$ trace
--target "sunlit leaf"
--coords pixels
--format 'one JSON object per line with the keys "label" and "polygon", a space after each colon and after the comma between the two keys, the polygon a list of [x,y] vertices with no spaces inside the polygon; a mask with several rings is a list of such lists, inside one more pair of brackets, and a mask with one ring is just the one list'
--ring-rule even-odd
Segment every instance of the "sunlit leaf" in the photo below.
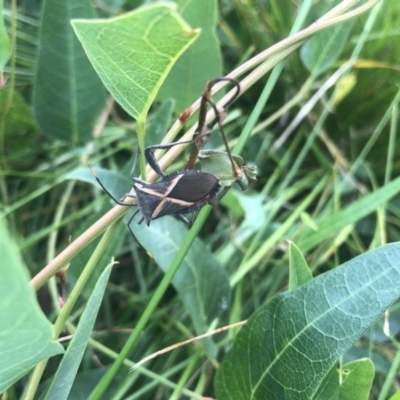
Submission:
{"label": "sunlit leaf", "polygon": [[342,385],[341,383],[338,400],[368,400],[369,398],[370,391],[374,377],[374,363],[369,359],[362,360],[358,360],[344,365],[341,369]]}
{"label": "sunlit leaf", "polygon": [[164,79],[178,58],[183,52],[199,35],[199,31],[193,31],[183,20],[175,10],[172,3],[148,5],[118,17],[105,20],[74,20],[72,24],[89,58],[104,84],[113,96],[130,115],[137,119],[144,119]]}

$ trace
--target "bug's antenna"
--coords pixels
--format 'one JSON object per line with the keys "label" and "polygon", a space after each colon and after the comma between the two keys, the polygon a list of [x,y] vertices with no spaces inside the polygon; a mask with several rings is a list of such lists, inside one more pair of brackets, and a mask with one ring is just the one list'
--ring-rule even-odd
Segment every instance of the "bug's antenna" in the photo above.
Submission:
{"label": "bug's antenna", "polygon": [[92,174],[101,187],[108,196],[117,204],[123,206],[128,206],[133,207],[131,206],[136,206],[136,204],[124,203],[123,200],[127,197],[137,198],[136,197],[135,195],[129,194],[124,195],[124,196],[121,200],[117,200],[108,190],[100,180],[94,170],[90,164],[88,164],[90,170]]}
{"label": "bug's antenna", "polygon": [[[133,214],[130,218],[128,222],[127,223],[128,228],[130,232],[134,239],[142,249],[146,250],[141,244],[136,237],[132,229],[131,225],[135,216],[137,215],[140,210],[139,207]],[[142,220],[139,222],[140,223]]]}
{"label": "bug's antenna", "polygon": [[[210,88],[209,86],[209,91],[211,94],[211,90],[214,85],[222,81],[226,81],[230,82],[235,85],[236,90],[232,97],[222,106],[222,113],[220,110],[219,115],[226,113],[227,110],[232,103],[236,100],[240,93],[240,85],[238,81],[232,78],[228,77],[224,77],[220,78],[217,78],[209,82]],[[224,115],[224,118],[218,117],[218,114],[216,114],[216,118],[210,123],[209,122],[208,127],[212,130],[213,126],[218,122],[222,122],[225,117]],[[208,102],[210,102],[211,98],[209,95]]]}
{"label": "bug's antenna", "polygon": [[232,166],[232,169],[236,177],[239,176],[236,163],[234,161],[231,153],[227,139],[223,128],[221,118],[219,118],[220,115],[216,105],[211,100],[207,100],[212,107],[217,116],[216,118],[221,135],[229,158]]}
{"label": "bug's antenna", "polygon": [[[239,82],[232,78],[228,77],[224,77],[220,78],[217,78],[208,82],[202,95],[200,107],[199,120],[198,125],[193,136],[194,145],[191,152],[189,159],[184,169],[193,169],[195,163],[200,149],[205,145],[214,126],[217,122],[221,133],[226,149],[232,164],[233,170],[236,176],[238,175],[227,141],[226,136],[222,127],[222,121],[225,117],[227,109],[240,94],[240,86]],[[213,86],[217,83],[223,81],[228,81],[234,84],[236,88],[236,90],[232,97],[222,106],[222,111],[220,111],[211,99],[211,91]],[[205,123],[207,111],[207,103],[210,104],[213,109],[216,116],[213,121],[206,125]]]}
{"label": "bug's antenna", "polygon": [[[90,170],[96,180],[107,195],[117,204],[123,206],[136,206],[136,204],[134,204],[124,203],[123,200],[127,197],[136,198],[136,196],[129,194],[124,195],[124,196],[121,200],[117,200],[106,188],[99,178],[90,164],[88,164]],[[131,224],[132,223],[134,218],[138,213],[141,210],[138,208],[133,214],[130,218],[127,224],[129,230],[135,241],[138,243],[140,247],[144,249],[143,247],[136,237],[132,229]],[[135,163],[136,165],[136,161],[135,159]]]}

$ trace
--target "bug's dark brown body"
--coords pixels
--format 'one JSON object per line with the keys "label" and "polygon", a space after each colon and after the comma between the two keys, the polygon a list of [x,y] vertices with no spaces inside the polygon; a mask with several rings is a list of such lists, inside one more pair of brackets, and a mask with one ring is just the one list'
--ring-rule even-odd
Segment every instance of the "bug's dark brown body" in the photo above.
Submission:
{"label": "bug's dark brown body", "polygon": [[138,206],[148,226],[151,220],[159,218],[166,215],[192,213],[198,210],[211,201],[216,195],[220,188],[220,183],[218,178],[211,174],[195,170],[185,170],[172,173],[163,177],[161,181],[154,183],[137,182],[134,186],[138,204]]}
{"label": "bug's dark brown body", "polygon": [[[175,215],[186,224],[190,224],[189,220],[182,214],[192,213],[192,221],[195,212],[216,198],[221,188],[221,180],[212,174],[192,169],[197,158],[199,151],[207,141],[215,124],[218,123],[227,151],[228,156],[231,162],[233,173],[236,177],[238,176],[221,123],[228,107],[240,93],[240,84],[234,79],[226,76],[209,81],[203,93],[201,102],[199,122],[192,139],[172,143],[148,146],[144,150],[144,156],[151,167],[161,178],[160,182],[150,183],[134,176],[136,164],[139,156],[139,151],[134,162],[130,176],[132,180],[135,194],[127,193],[121,200],[117,200],[104,186],[96,174],[92,171],[97,181],[104,190],[118,205],[131,207],[135,204],[123,202],[127,198],[136,198],[138,209],[130,218],[127,224],[132,236],[135,237],[131,225],[134,217],[140,211],[142,215],[138,222],[139,224],[145,221],[148,226],[152,220],[167,215]],[[194,144],[191,154],[184,170],[177,171],[167,175],[161,168],[153,151],[160,149],[166,150],[175,146],[190,143]],[[220,111],[211,99],[211,91],[213,86],[222,81],[227,81],[235,84],[236,90],[232,97],[225,103]],[[211,105],[215,113],[215,119],[206,125],[207,104]]]}

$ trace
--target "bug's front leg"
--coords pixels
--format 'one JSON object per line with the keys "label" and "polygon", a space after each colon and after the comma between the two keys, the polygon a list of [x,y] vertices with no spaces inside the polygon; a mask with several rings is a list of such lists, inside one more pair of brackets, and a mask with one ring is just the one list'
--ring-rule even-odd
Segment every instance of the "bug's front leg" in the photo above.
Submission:
{"label": "bug's front leg", "polygon": [[165,172],[162,170],[154,154],[154,151],[160,149],[169,149],[177,145],[185,144],[193,142],[193,139],[189,139],[189,140],[173,142],[168,144],[151,145],[151,146],[146,147],[144,151],[145,157],[148,163],[151,167],[159,176],[164,177],[166,176]]}

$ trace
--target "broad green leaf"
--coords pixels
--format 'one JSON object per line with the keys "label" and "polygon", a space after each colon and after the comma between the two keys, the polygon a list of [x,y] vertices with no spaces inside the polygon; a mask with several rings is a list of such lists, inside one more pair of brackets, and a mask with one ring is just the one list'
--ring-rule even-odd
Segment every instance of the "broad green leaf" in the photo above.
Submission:
{"label": "broad green leaf", "polygon": [[47,136],[68,141],[72,143],[81,143],[91,139],[93,128],[100,113],[105,104],[105,90],[99,78],[93,69],[72,29],[70,22],[70,18],[91,18],[95,16],[90,0],[67,0],[63,1],[45,0],[43,4],[41,26],[39,41],[39,50],[34,87],[33,105],[36,118],[41,129]]}
{"label": "broad green leaf", "polygon": [[[320,74],[327,70],[340,56],[352,28],[354,20],[350,20],[350,21],[340,24],[329,29],[323,30],[310,39],[301,47],[300,56],[303,63],[309,71],[316,75]],[[338,4],[340,0],[335,0],[330,2],[318,2],[313,9],[313,15],[323,15],[330,10],[333,6]]]}
{"label": "broad green leaf", "polygon": [[201,94],[208,80],[222,76],[222,62],[218,39],[216,33],[216,28],[218,16],[217,1],[213,0],[181,0],[179,3],[179,11],[184,19],[193,27],[202,29],[201,35],[197,41],[188,49],[184,53],[173,67],[167,78],[161,88],[158,96],[160,99],[173,98],[177,100],[176,109],[180,113],[193,103]]}
{"label": "broad green leaf", "polygon": [[0,222],[0,252],[2,261],[0,265],[0,291],[2,295],[0,299],[0,355],[0,392],[4,391],[16,381],[28,373],[38,363],[57,354],[63,353],[63,347],[54,340],[54,329],[41,310],[37,302],[33,288],[29,285],[29,278],[20,256],[16,245],[9,237],[2,218]]}
{"label": "broad green leaf", "polygon": [[[37,155],[32,151],[32,147],[37,139],[36,134],[37,128],[32,116],[32,111],[18,91],[14,91],[9,105],[9,90],[4,89],[0,89],[0,120],[4,120],[4,132],[5,138],[6,154],[13,155],[12,160],[7,162],[14,166],[17,162],[14,154],[19,154],[18,164],[28,164]],[[4,110],[7,113],[4,115]]]}
{"label": "broad green leaf", "polygon": [[[20,93],[14,91],[13,96],[5,117],[5,137],[13,135],[16,140],[22,140],[20,135],[36,128],[32,115],[31,110]],[[6,107],[10,92],[6,89],[0,89],[0,119],[3,119],[4,115],[3,113]]]}
{"label": "broad green leaf", "polygon": [[[232,155],[232,158],[237,168],[242,170],[242,175],[240,176],[235,175],[232,165],[231,159],[227,153],[228,152],[210,149],[203,149],[198,153],[198,158],[202,171],[209,173],[217,177],[220,181],[222,188],[230,188],[236,181],[239,185],[242,176],[247,177],[243,169],[244,168],[244,161],[242,157],[236,155]],[[248,179],[246,179],[242,191],[248,188]]]}
{"label": "broad green leaf", "polygon": [[100,276],[88,301],[81,317],[75,333],[58,368],[53,381],[46,395],[46,399],[59,399],[57,400],[67,399],[83,356],[85,350],[92,331],[93,326],[107,285],[112,266],[113,265],[109,265]]}
{"label": "broad green leaf", "polygon": [[266,219],[265,213],[260,213],[260,209],[262,209],[264,201],[263,196],[257,193],[245,194],[239,191],[233,191],[235,196],[238,200],[241,206],[245,213],[245,218],[241,225],[240,230],[243,235],[247,237],[252,233],[257,232],[263,225]]}
{"label": "broad green leaf", "polygon": [[[255,193],[249,194],[244,194],[240,191],[236,190],[231,190],[228,194],[233,194],[238,201],[245,215],[244,219],[237,231],[235,235],[234,241],[227,241],[224,248],[218,252],[218,259],[224,264],[229,261],[236,252],[238,247],[245,243],[248,238],[262,227],[265,221],[266,217],[265,213],[259,213],[263,208],[263,203],[265,202],[265,198],[260,194]],[[224,204],[225,196],[220,203]]]}
{"label": "broad green leaf", "polygon": [[175,101],[170,99],[166,100],[148,120],[147,122],[146,135],[146,146],[158,144],[163,140],[166,133],[171,124],[172,113],[175,107]]}
{"label": "broad green leaf", "polygon": [[[113,195],[115,199],[119,200],[127,193],[132,189],[133,180],[130,180],[129,175],[127,178],[125,175],[101,168],[92,168],[105,188]],[[72,171],[67,175],[66,179],[75,179],[84,182],[90,183],[102,190],[99,184],[91,172],[89,168],[79,168]]]}
{"label": "broad green leaf", "polygon": [[303,63],[309,71],[314,73],[316,76],[326,71],[340,56],[349,34],[352,28],[354,21],[348,21],[348,22],[341,24],[329,29],[322,31],[313,37],[304,44],[301,49],[300,54]]}
{"label": "broad green leaf", "polygon": [[10,56],[11,51],[10,44],[10,43],[4,23],[3,6],[3,0],[0,0],[0,71],[3,69],[7,62]]}
{"label": "broad green leaf", "polygon": [[289,257],[290,261],[289,268],[290,272],[289,277],[289,290],[292,290],[311,280],[313,276],[306,262],[304,257],[297,246],[293,242],[289,241]]}
{"label": "broad green leaf", "polygon": [[[230,299],[230,289],[228,277],[224,269],[200,240],[195,240],[184,261],[172,281],[193,321],[197,334],[201,334],[205,332],[210,322],[221,314],[228,306]],[[145,224],[138,225],[135,218],[131,226],[137,239],[147,251],[153,255],[157,263],[163,271],[167,271],[177,253],[187,234],[187,229],[183,223],[172,217],[167,216],[153,221],[148,228]],[[208,354],[215,356],[215,350],[210,339],[205,341]]]}
{"label": "broad green leaf", "polygon": [[221,200],[219,204],[224,207],[228,209],[230,213],[231,213],[237,218],[241,217],[244,215],[244,211],[242,207],[234,193],[237,191],[231,190],[227,192],[227,193]]}
{"label": "broad green leaf", "polygon": [[339,392],[339,377],[337,368],[333,367],[328,373],[323,380],[321,384],[318,389],[317,393],[312,397],[312,400],[338,400]]}
{"label": "broad green leaf", "polygon": [[239,333],[231,350],[222,362],[216,378],[216,391],[218,399],[280,399],[300,399],[311,398],[316,392],[319,386],[338,358],[354,344],[371,324],[400,296],[400,243],[386,245],[357,257],[337,268],[314,279],[295,290],[277,295],[254,313]]}
{"label": "broad green leaf", "polygon": [[367,359],[352,362],[347,364],[342,367],[341,376],[342,374],[342,383],[340,388],[338,400],[368,400],[370,391],[374,377],[374,365],[372,361]]}
{"label": "broad green leaf", "polygon": [[105,20],[96,20],[92,21],[76,20],[72,22],[74,29],[94,67],[108,90],[127,112],[138,120],[144,120],[151,105],[163,81],[177,59],[199,35],[199,31],[193,31],[176,12],[172,3],[147,5],[125,15]]}
{"label": "broad green leaf", "polygon": [[302,236],[297,242],[298,247],[300,248],[302,252],[305,252],[327,239],[335,237],[337,233],[343,229],[348,225],[358,221],[376,210],[376,207],[389,200],[400,192],[400,178],[397,178],[379,189],[361,198],[350,205],[346,208],[340,211],[324,217],[322,221],[318,225],[318,231],[316,232],[310,229],[305,230]]}

